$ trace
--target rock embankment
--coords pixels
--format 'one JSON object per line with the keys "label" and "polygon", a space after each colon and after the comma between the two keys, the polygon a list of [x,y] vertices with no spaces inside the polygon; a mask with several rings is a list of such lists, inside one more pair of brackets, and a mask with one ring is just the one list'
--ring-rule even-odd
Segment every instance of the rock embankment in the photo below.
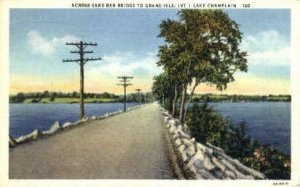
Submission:
{"label": "rock embankment", "polygon": [[180,161],[180,165],[186,178],[195,179],[266,179],[265,175],[257,171],[242,164],[236,159],[231,158],[230,156],[226,155],[222,149],[214,146],[210,144],[204,145],[196,141],[185,129],[178,120],[174,118],[170,115],[162,108],[163,113],[164,117],[164,122],[166,126],[169,133],[172,144],[179,161]]}
{"label": "rock embankment", "polygon": [[[15,139],[9,133],[9,147],[12,148],[18,145],[36,140],[40,138],[47,137],[63,130],[65,130],[73,128],[82,125],[84,125],[86,121],[99,120],[119,114],[124,112],[121,110],[120,110],[112,112],[108,113],[108,112],[103,115],[99,116],[85,117],[82,119],[78,121],[73,123],[71,122],[66,122],[63,124],[57,121],[47,130],[45,131],[41,131],[38,129],[36,129],[29,133],[25,135],[19,137]],[[138,106],[131,107],[127,109],[127,111],[131,111],[132,110],[140,107],[144,105],[136,105]]]}

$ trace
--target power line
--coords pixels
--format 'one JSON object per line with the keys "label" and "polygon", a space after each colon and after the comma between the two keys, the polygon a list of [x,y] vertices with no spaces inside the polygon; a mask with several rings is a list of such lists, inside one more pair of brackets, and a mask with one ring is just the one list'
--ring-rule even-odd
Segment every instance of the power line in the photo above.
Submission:
{"label": "power line", "polygon": [[116,85],[120,85],[123,86],[124,92],[124,106],[123,110],[125,113],[126,109],[126,101],[127,103],[126,98],[126,87],[131,85],[133,84],[129,83],[130,80],[128,79],[133,79],[133,77],[131,76],[120,76],[116,78],[120,79],[120,83]]}
{"label": "power line", "polygon": [[91,53],[93,53],[93,51],[84,51],[84,49],[88,46],[97,46],[97,43],[90,43],[79,41],[81,42],[74,42],[66,43],[66,45],[76,46],[79,50],[77,51],[70,51],[70,53],[75,53],[79,54],[79,59],[66,59],[61,62],[74,62],[80,65],[80,119],[81,119],[85,116],[84,103],[84,65],[89,61],[94,61],[101,60],[101,58],[84,58],[84,54]]}

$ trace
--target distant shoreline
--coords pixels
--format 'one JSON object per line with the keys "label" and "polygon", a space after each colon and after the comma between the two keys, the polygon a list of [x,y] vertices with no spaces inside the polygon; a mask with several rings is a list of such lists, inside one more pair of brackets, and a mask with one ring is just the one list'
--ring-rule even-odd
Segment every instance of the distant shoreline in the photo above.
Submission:
{"label": "distant shoreline", "polygon": [[[45,92],[25,93],[21,92],[17,94],[9,96],[9,103],[42,103],[46,104],[67,103],[79,103],[80,101],[79,93],[75,92],[69,93],[53,92],[43,91]],[[291,95],[271,95],[273,94],[265,95],[240,95],[234,94],[230,95],[226,94],[195,94],[193,97],[192,102],[228,102],[232,103],[239,102],[291,102]],[[114,103],[123,102],[123,95],[118,95],[111,93],[105,92],[103,93],[86,93],[84,99],[85,103]],[[155,100],[152,93],[148,92],[146,97],[144,92],[139,95],[136,93],[132,93],[127,95],[127,102],[140,102],[142,103],[146,101],[151,102]]]}
{"label": "distant shoreline", "polygon": [[230,95],[224,94],[220,95],[212,94],[196,94],[193,98],[192,102],[228,102],[232,103],[237,102],[291,102],[291,95]]}
{"label": "distant shoreline", "polygon": [[[80,103],[79,99],[75,98],[67,98],[69,99],[62,98],[58,98],[57,101],[49,101],[49,99],[47,98],[40,102],[34,101],[33,102],[29,99],[23,102],[9,102],[9,104],[78,104]],[[259,103],[268,102],[292,102],[289,100],[284,99],[272,100],[239,100],[235,101],[227,100],[212,100],[206,101],[208,100],[203,100],[193,99],[192,103],[203,103],[207,102],[210,103],[246,103],[261,102]],[[108,103],[122,103],[123,101],[118,100],[100,99],[92,100],[94,99],[85,99],[85,103],[88,104],[101,104]],[[137,101],[135,101],[127,101],[127,103],[133,103]]]}
{"label": "distant shoreline", "polygon": [[[28,98],[21,102],[11,102],[10,100],[10,103],[19,104],[36,104],[34,103],[41,104],[75,104],[80,103],[80,102],[79,98],[56,98],[52,101],[51,102],[50,98],[43,98],[39,100],[39,99],[32,98]],[[113,103],[122,102],[114,99],[102,98],[93,99],[89,98],[84,100],[86,104],[87,103]]]}

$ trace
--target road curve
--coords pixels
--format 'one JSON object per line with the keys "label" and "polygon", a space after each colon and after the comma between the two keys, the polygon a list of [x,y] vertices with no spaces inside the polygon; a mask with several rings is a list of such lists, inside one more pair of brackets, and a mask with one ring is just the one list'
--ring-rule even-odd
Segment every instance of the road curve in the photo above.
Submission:
{"label": "road curve", "polygon": [[10,150],[9,157],[9,177],[12,179],[172,179],[174,176],[169,159],[168,146],[165,139],[164,127],[162,125],[162,117],[157,104],[150,104],[140,108],[98,121],[90,121],[85,125],[59,133],[48,138],[19,146]]}

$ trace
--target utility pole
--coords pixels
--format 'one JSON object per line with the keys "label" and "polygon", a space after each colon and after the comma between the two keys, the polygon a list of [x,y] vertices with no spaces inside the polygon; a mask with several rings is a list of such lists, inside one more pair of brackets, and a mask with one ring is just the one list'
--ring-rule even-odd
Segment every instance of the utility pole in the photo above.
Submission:
{"label": "utility pole", "polygon": [[85,116],[84,105],[84,65],[89,61],[94,61],[101,60],[101,58],[84,58],[84,54],[89,53],[93,53],[93,51],[84,51],[84,49],[88,46],[97,46],[97,43],[88,43],[80,41],[81,42],[76,42],[66,43],[66,45],[70,45],[75,46],[80,50],[76,51],[71,51],[71,53],[75,53],[79,54],[79,59],[66,59],[62,61],[65,62],[74,62],[80,65],[80,119],[81,119]]}
{"label": "utility pole", "polygon": [[140,93],[141,89],[140,88],[136,89],[137,92],[138,104],[140,104]]}
{"label": "utility pole", "polygon": [[116,84],[119,85],[123,86],[124,90],[124,106],[123,111],[126,112],[126,87],[131,85],[133,84],[129,83],[130,80],[128,79],[133,79],[132,75],[131,77],[129,76],[119,76],[118,79],[120,79],[120,84]]}

